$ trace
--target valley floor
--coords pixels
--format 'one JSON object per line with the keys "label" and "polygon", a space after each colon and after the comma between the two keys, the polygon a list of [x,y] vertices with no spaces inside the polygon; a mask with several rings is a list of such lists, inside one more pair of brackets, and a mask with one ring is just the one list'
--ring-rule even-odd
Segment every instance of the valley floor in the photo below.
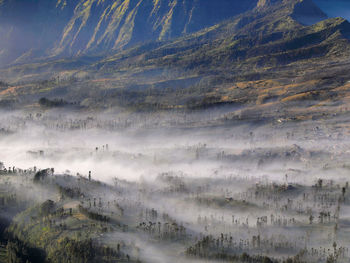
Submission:
{"label": "valley floor", "polygon": [[152,120],[154,127],[146,127],[133,118],[127,125],[122,118],[110,119],[105,116],[59,115],[48,112],[29,116],[18,113],[3,115],[4,133],[1,139],[0,196],[1,235],[8,243],[0,248],[0,262],[162,262],[295,262],[348,262],[350,225],[349,152],[350,124],[343,114],[332,119],[307,121],[278,120],[271,122],[232,122],[228,125],[210,125],[205,115],[198,115],[196,121],[169,128],[168,124],[173,123],[175,115]]}

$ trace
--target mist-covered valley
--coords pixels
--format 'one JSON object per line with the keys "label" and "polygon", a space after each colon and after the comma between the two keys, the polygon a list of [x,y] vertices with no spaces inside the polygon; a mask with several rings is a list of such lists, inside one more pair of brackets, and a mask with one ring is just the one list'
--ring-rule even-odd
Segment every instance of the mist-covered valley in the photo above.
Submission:
{"label": "mist-covered valley", "polygon": [[343,0],[326,1],[321,0],[84,0],[0,0],[0,182],[0,263],[102,263],[106,262],[185,263],[219,262],[274,263],[350,263],[350,197],[349,193],[350,153],[350,62],[350,39],[349,4]]}
{"label": "mist-covered valley", "polygon": [[218,109],[210,114],[200,111],[187,114],[176,112],[140,114],[74,113],[62,110],[2,112],[1,117],[1,149],[0,202],[2,254],[6,252],[10,262],[151,262],[348,262],[350,209],[348,187],[349,161],[349,120],[342,116],[337,118],[309,121],[286,121],[279,119],[267,122],[229,122],[215,126],[215,121],[223,116],[228,109]]}

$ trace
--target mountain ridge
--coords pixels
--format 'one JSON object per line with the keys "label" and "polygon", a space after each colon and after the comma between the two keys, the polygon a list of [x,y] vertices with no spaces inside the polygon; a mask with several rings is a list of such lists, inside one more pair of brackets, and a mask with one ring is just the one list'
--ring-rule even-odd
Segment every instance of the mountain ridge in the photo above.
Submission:
{"label": "mountain ridge", "polygon": [[[5,51],[1,53],[11,53],[8,58],[3,57],[3,64],[10,63],[27,52],[35,50],[41,50],[42,56],[73,56],[87,53],[121,49],[141,42],[159,40],[165,40],[202,29],[254,7],[257,0],[237,1],[222,0],[214,3],[209,0],[174,0],[170,1],[164,0],[151,1],[145,0],[107,0],[103,1],[95,0],[78,0],[70,1],[56,0],[42,1],[4,0],[0,8],[0,29],[7,38],[2,40],[0,47]],[[24,41],[28,49],[23,46]]]}
{"label": "mountain ridge", "polygon": [[[306,89],[307,94],[321,94],[316,85],[328,90],[334,85],[343,84],[343,72],[336,77],[330,69],[345,62],[349,48],[350,23],[344,19],[338,18],[326,19],[312,25],[305,25],[295,18],[295,14],[300,14],[300,10],[296,10],[295,5],[313,3],[308,0],[301,0],[270,3],[266,7],[260,6],[210,27],[174,39],[145,43],[122,50],[115,51],[108,55],[97,57],[82,56],[68,59],[54,59],[11,67],[0,71],[1,76],[33,83],[16,88],[16,94],[27,94],[28,98],[38,98],[38,96],[73,98],[81,101],[82,105],[97,105],[106,107],[139,105],[146,108],[155,101],[163,105],[162,107],[184,107],[188,105],[208,105],[221,103],[248,104],[277,98],[282,101]],[[271,81],[280,87],[296,79],[305,80],[299,76],[310,70],[312,71],[306,81],[305,88],[298,87],[287,91],[273,91],[268,95],[253,84],[247,89],[230,89],[237,83],[256,83],[253,81]],[[322,74],[328,74],[334,79],[329,87],[322,87],[326,84],[322,79],[317,77],[317,73],[322,67]],[[38,79],[60,79],[50,83],[50,89],[34,82]],[[307,10],[313,14],[324,15],[316,8]],[[323,65],[334,65],[328,69]],[[67,85],[71,80],[75,83]],[[4,94],[10,94],[4,90]]]}
{"label": "mountain ridge", "polygon": [[[220,105],[230,105],[234,107],[250,107],[260,113],[270,115],[272,109],[284,110],[286,106],[300,106],[299,111],[306,106],[337,101],[336,105],[342,105],[350,95],[348,91],[347,73],[350,68],[348,61],[350,52],[350,22],[341,18],[332,18],[321,20],[326,17],[323,12],[309,0],[269,2],[209,27],[171,39],[145,42],[122,49],[96,55],[82,54],[78,56],[58,58],[53,57],[8,67],[0,70],[3,80],[10,83],[0,88],[0,95],[3,99],[26,105],[33,105],[42,97],[54,100],[74,101],[74,105],[89,109],[108,109],[117,107],[133,110],[159,110],[205,108]],[[298,18],[308,15],[320,21],[315,24],[304,23]]]}
{"label": "mountain ridge", "polygon": [[[210,0],[173,0],[169,1],[159,0],[148,1],[144,0],[107,0],[103,1],[97,0],[46,0],[30,1],[18,0],[4,0],[0,6],[0,33],[7,36],[0,41],[0,66],[17,63],[26,63],[38,58],[59,57],[67,57],[122,50],[140,44],[151,41],[165,41],[204,29],[249,11],[270,8],[280,3],[286,4],[299,2],[300,7],[298,11],[300,21],[306,13],[311,21],[303,21],[308,24],[317,22],[327,17],[311,0],[294,0],[290,1],[276,0],[271,1],[263,0],[222,0],[214,2]],[[309,4],[306,8],[314,12],[313,14],[304,7],[305,3]]]}

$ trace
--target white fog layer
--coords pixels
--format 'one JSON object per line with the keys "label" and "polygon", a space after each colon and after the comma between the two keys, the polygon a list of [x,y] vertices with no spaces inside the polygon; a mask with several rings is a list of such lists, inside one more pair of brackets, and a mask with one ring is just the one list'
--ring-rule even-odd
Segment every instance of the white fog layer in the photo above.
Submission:
{"label": "white fog layer", "polygon": [[[211,125],[222,117],[218,112],[209,119],[207,115],[195,114],[184,119],[181,114],[163,114],[153,118],[149,115],[109,115],[75,114],[48,111],[43,113],[3,113],[1,119],[1,146],[0,159],[3,164],[0,180],[2,184],[6,183],[18,200],[40,204],[48,200],[52,201],[56,210],[49,215],[50,228],[62,236],[89,236],[95,245],[107,246],[115,250],[120,260],[147,262],[210,262],[225,260],[237,262],[268,262],[265,256],[274,262],[302,259],[308,262],[328,262],[334,258],[338,262],[349,262],[350,198],[347,179],[350,171],[349,129],[347,120],[343,119],[343,125],[334,125],[337,119],[322,121],[308,121],[293,123],[278,120],[267,123],[235,123],[223,125]],[[93,229],[90,220],[98,220],[102,230]],[[28,224],[35,228],[37,222],[33,218]],[[30,235],[31,230],[24,227],[23,231]],[[14,220],[24,220],[21,215]],[[72,229],[79,225],[79,231]]]}

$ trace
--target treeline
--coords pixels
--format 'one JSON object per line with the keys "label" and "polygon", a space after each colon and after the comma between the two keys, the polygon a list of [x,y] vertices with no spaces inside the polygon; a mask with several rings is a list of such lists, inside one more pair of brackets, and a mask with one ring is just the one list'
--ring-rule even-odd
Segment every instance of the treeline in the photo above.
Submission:
{"label": "treeline", "polygon": [[66,187],[58,186],[58,190],[60,195],[62,199],[67,198],[71,198],[71,199],[75,198],[79,198],[82,194],[83,195],[79,188],[70,188]]}
{"label": "treeline", "polygon": [[9,87],[10,85],[6,82],[0,80],[0,87]]}
{"label": "treeline", "polygon": [[253,263],[281,263],[279,262],[286,263],[305,263],[307,262],[301,259],[300,259],[299,255],[296,256],[282,261],[280,260],[274,259],[267,256],[255,255],[250,255],[246,253],[244,253],[240,255],[233,255],[222,252],[221,253],[205,254],[207,255],[202,254],[198,255],[194,254],[192,250],[187,250],[186,252],[187,256],[192,257],[197,257],[204,258],[208,260],[213,260],[218,261],[216,260],[231,262]]}
{"label": "treeline", "polygon": [[111,221],[110,220],[110,218],[106,216],[90,211],[86,208],[85,208],[82,206],[80,204],[78,208],[80,213],[84,215],[90,219],[98,221],[107,222]]}
{"label": "treeline", "polygon": [[17,195],[15,194],[12,194],[8,195],[0,196],[0,207],[6,207],[4,208],[10,207],[17,206],[19,203],[17,199]]}
{"label": "treeline", "polygon": [[73,103],[65,101],[66,100],[61,99],[57,99],[51,100],[44,97],[41,97],[38,102],[40,106],[49,108],[62,107],[70,105],[76,105],[79,103],[75,102]]}
{"label": "treeline", "polygon": [[[272,259],[266,256],[252,256],[246,253],[244,253],[240,255],[232,255],[225,253],[216,253],[205,255],[198,255],[192,252],[195,252],[191,250],[186,250],[186,254],[191,257],[196,256],[202,258],[204,258],[210,260],[218,260],[230,262],[234,262],[255,263],[277,263],[278,261]],[[290,261],[292,262],[285,262],[288,263],[298,263],[296,262]],[[302,262],[297,262],[300,263]]]}
{"label": "treeline", "polygon": [[36,173],[33,180],[35,183],[45,179],[49,174],[50,170],[50,169],[44,169],[46,170],[41,170],[37,172]]}
{"label": "treeline", "polygon": [[[228,239],[227,235],[221,234],[221,239],[216,239],[211,236],[206,236],[204,237],[193,245],[187,248],[186,253],[187,256],[195,258],[200,258],[218,261],[238,262],[257,263],[302,263],[307,262],[306,258],[308,257],[308,251],[303,249],[297,254],[293,257],[289,257],[283,260],[270,257],[261,254],[257,255],[257,252],[262,250],[260,236],[254,236],[253,241],[255,251],[249,252],[243,250],[244,244],[242,243],[243,239],[239,244],[234,243],[232,236]],[[294,249],[289,249],[289,245],[287,248],[291,253]],[[263,251],[267,251],[264,248]],[[225,244],[225,240],[227,241]]]}

